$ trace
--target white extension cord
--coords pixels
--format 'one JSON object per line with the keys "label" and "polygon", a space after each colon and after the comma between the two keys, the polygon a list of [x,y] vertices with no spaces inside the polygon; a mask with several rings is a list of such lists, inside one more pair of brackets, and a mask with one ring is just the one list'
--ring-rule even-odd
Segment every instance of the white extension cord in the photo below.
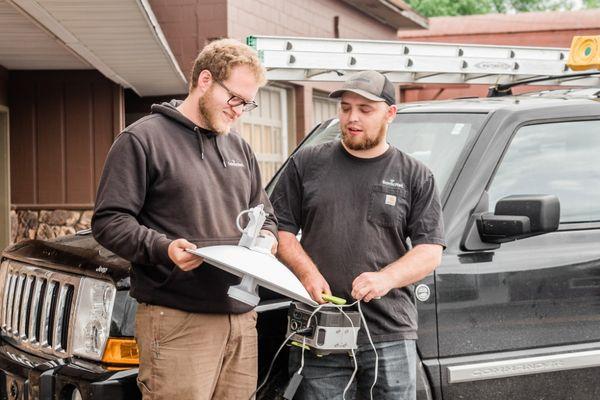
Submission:
{"label": "white extension cord", "polygon": [[[309,317],[306,328],[310,328],[311,323],[315,314],[325,306],[335,307],[349,320],[355,335],[356,335],[353,323],[350,317],[344,312],[343,308],[351,307],[357,304],[359,313],[365,327],[366,333],[375,355],[374,380],[370,388],[370,400],[373,400],[373,391],[378,379],[378,364],[379,360],[377,351],[371,337],[369,329],[361,307],[361,301],[357,301],[348,305],[338,305],[322,304],[316,307]],[[286,344],[296,332],[292,332],[282,343],[275,354],[272,360],[266,375],[262,382],[252,394],[248,400],[251,400],[266,383],[272,371],[276,359]],[[358,367],[355,350],[351,348],[352,357],[354,364],[354,370],[343,392],[343,399],[345,400],[345,396],[351,385],[354,379],[358,369]],[[305,338],[303,338],[303,343],[301,353],[301,363],[299,368],[296,373],[298,376],[302,372],[304,365]],[[355,337],[355,343],[357,338]]]}

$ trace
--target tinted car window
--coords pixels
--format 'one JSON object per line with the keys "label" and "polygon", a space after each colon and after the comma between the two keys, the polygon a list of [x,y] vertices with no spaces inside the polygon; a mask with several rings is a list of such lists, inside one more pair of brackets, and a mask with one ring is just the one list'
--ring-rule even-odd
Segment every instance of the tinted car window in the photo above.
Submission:
{"label": "tinted car window", "polygon": [[553,194],[559,197],[561,209],[561,223],[568,223],[600,221],[600,121],[577,121],[524,126],[517,131],[498,169],[489,189],[491,211],[499,199],[508,195],[519,194]]}
{"label": "tinted car window", "polygon": [[399,114],[391,125],[388,132],[388,139],[389,143],[422,162],[430,168],[436,179],[436,183],[439,191],[443,192],[460,157],[474,137],[486,118],[486,114],[441,113],[431,114],[410,114]]}
{"label": "tinted car window", "polygon": [[[438,113],[434,114],[414,113],[399,113],[388,129],[388,142],[408,154],[426,164],[432,171],[436,179],[438,190],[443,191],[460,157],[468,146],[483,123],[487,114],[457,113]],[[337,119],[326,123],[302,143],[302,147],[316,145],[340,138],[340,127]],[[269,188],[273,187],[278,177],[277,175],[270,184]]]}

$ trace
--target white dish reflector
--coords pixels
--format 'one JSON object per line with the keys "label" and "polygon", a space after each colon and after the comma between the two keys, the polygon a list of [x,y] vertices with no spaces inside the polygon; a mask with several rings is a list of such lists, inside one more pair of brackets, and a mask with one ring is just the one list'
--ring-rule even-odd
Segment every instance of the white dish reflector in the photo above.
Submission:
{"label": "white dish reflector", "polygon": [[[225,271],[242,278],[242,284],[247,283],[251,286],[257,284],[266,288],[303,303],[314,306],[319,305],[310,296],[301,283],[292,272],[272,255],[260,253],[241,246],[231,245],[205,247],[187,251],[202,257],[211,264]],[[229,294],[232,295],[232,289],[239,292],[238,285],[230,288]],[[231,296],[245,302],[248,302],[235,296]],[[246,293],[251,297],[251,293]]]}

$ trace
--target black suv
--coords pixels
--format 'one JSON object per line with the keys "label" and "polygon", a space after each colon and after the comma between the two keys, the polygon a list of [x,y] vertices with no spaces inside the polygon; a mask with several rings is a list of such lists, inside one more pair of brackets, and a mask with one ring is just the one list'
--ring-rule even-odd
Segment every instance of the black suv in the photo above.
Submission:
{"label": "black suv", "polygon": [[[427,164],[435,174],[443,203],[447,245],[440,268],[415,286],[415,301],[419,309],[418,372],[418,399],[591,399],[600,399],[600,168],[600,91],[567,90],[483,99],[464,99],[401,105],[389,132],[389,143]],[[0,275],[1,305],[0,386],[4,398],[105,399],[129,399],[139,397],[135,383],[135,346],[131,347],[136,302],[128,296],[128,263],[100,247],[88,232],[52,241],[25,241],[4,250]],[[285,333],[288,300],[265,291],[259,312],[260,369],[263,376]],[[286,380],[286,352],[278,357],[276,371],[258,397],[277,399]],[[340,134],[337,120],[320,123],[302,143],[301,148],[336,139]]]}

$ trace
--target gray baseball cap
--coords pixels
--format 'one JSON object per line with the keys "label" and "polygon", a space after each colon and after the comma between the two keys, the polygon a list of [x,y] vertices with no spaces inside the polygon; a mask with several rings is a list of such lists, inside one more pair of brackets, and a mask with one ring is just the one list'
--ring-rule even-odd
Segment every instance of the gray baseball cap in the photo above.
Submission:
{"label": "gray baseball cap", "polygon": [[338,98],[342,96],[344,92],[352,92],[373,101],[381,101],[385,102],[389,105],[394,105],[396,101],[395,98],[395,90],[393,85],[385,76],[378,72],[370,70],[356,73],[349,75],[343,87],[330,93],[329,97],[334,98]]}

